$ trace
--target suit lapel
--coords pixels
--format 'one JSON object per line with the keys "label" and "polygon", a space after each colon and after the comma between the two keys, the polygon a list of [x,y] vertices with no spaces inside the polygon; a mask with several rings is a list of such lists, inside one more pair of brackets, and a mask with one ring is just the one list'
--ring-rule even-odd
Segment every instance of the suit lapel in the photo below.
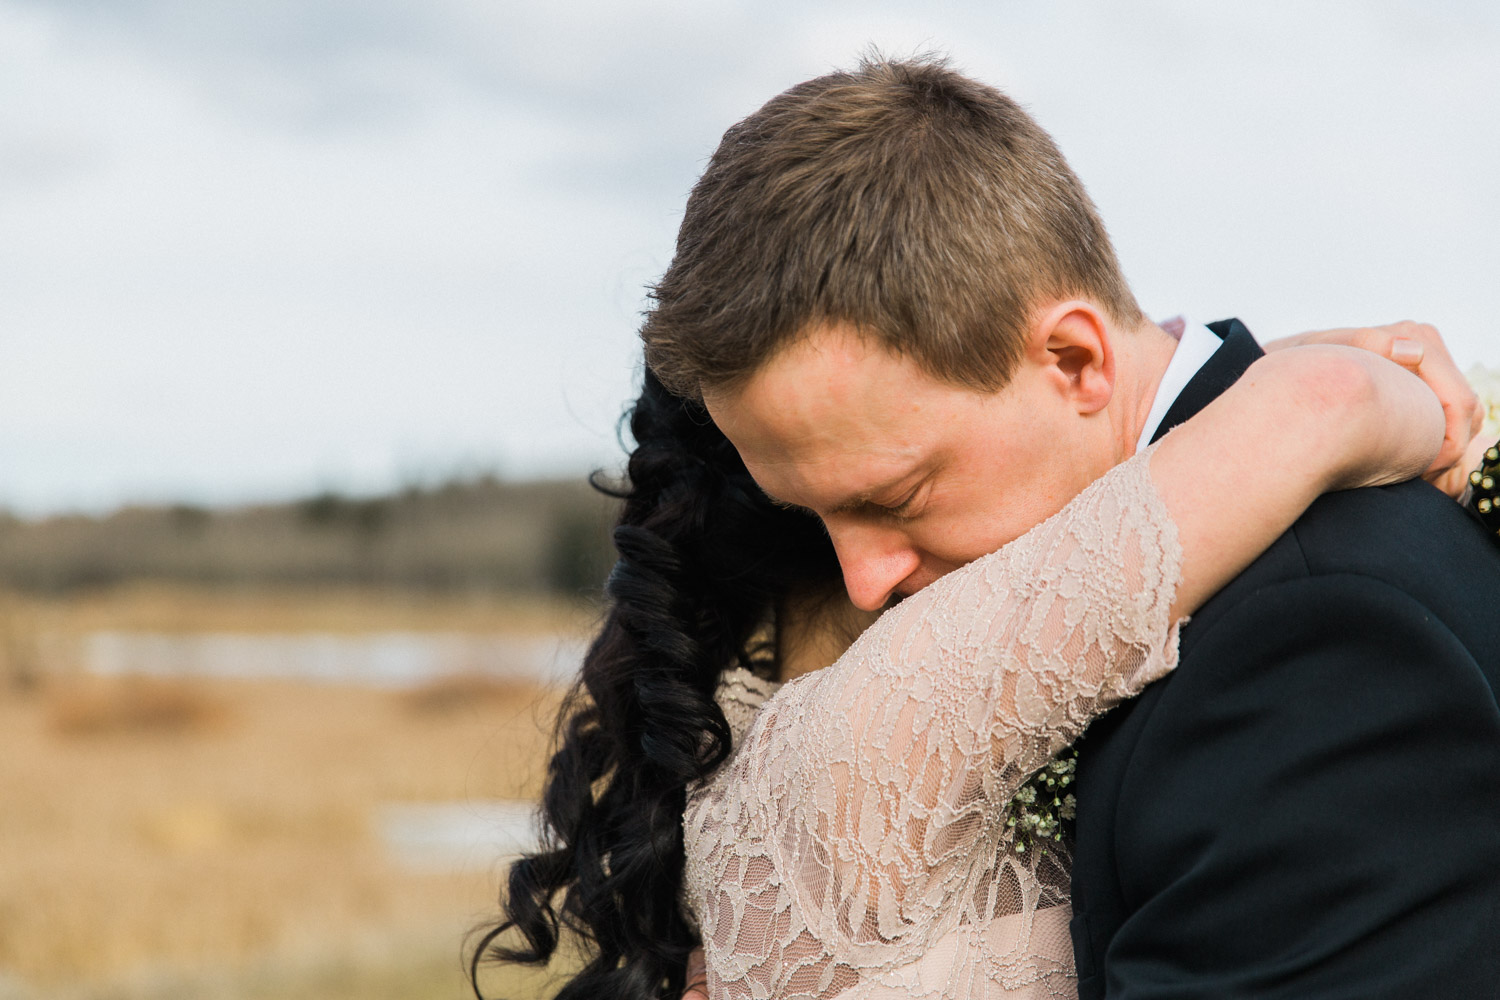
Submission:
{"label": "suit lapel", "polygon": [[[1074,914],[1070,928],[1075,953],[1080,998],[1103,1000],[1106,994],[1104,960],[1113,936],[1129,915],[1114,859],[1115,802],[1131,759],[1129,753],[1112,752],[1113,740],[1143,704],[1153,703],[1168,682],[1164,681],[1096,721],[1079,743],[1077,832],[1072,879]],[[1198,412],[1237,380],[1263,352],[1243,324],[1232,318],[1207,325],[1223,342],[1179,393],[1154,433],[1153,441]]]}
{"label": "suit lapel", "polygon": [[1188,383],[1168,410],[1152,438],[1153,442],[1177,425],[1187,420],[1206,406],[1243,375],[1250,365],[1264,353],[1244,325],[1238,319],[1228,319],[1208,324],[1208,328],[1222,339],[1223,343]]}

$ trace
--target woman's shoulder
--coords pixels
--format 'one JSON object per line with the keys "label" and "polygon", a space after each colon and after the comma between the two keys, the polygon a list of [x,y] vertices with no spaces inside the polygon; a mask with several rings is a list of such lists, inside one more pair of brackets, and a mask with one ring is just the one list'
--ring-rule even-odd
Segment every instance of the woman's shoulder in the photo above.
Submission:
{"label": "woman's shoulder", "polygon": [[763,677],[743,667],[737,666],[721,673],[714,697],[724,714],[731,733],[733,748],[738,749],[762,708],[783,687],[781,683]]}

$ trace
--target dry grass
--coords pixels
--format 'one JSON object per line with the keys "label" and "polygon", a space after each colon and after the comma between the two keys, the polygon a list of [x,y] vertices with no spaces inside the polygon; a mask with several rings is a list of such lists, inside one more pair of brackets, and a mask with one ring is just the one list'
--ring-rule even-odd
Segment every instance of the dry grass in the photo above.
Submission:
{"label": "dry grass", "polygon": [[526,694],[526,684],[477,674],[460,674],[436,678],[399,694],[399,701],[412,712],[420,714],[446,714],[456,712],[468,712],[479,706],[502,705]]}
{"label": "dry grass", "polygon": [[225,721],[228,705],[194,686],[148,678],[127,677],[91,682],[83,679],[49,691],[47,701],[50,727],[57,733],[67,736],[95,736],[113,733],[150,733],[173,734],[209,728]]}
{"label": "dry grass", "polygon": [[[294,682],[101,680],[49,672],[28,690],[0,691],[0,997],[146,997],[457,997],[464,994],[458,956],[464,932],[492,911],[499,862],[480,858],[467,872],[427,873],[401,869],[374,833],[371,817],[380,803],[533,798],[536,793],[557,692],[462,679],[404,692]],[[25,605],[23,613],[64,639],[94,628],[287,628],[294,621],[325,629],[378,621],[383,628],[480,624],[540,629],[577,621],[575,611],[481,607],[331,595],[319,609],[305,595],[233,602],[137,589],[68,606]],[[539,979],[501,988],[516,996],[537,995]],[[375,981],[408,984],[388,993]]]}
{"label": "dry grass", "polygon": [[0,592],[0,621],[9,622],[8,631],[37,633],[125,629],[166,632],[248,632],[325,631],[354,633],[387,630],[412,630],[532,633],[588,630],[593,613],[587,606],[538,595],[479,592],[469,595],[443,595],[394,589],[338,586],[201,588],[157,583],[136,583],[57,598]]}
{"label": "dry grass", "polygon": [[[310,960],[280,958],[231,969],[192,973],[157,972],[106,985],[65,988],[48,994],[48,1000],[236,1000],[474,1000],[451,939],[416,941],[402,939],[386,941],[373,940],[337,955]],[[558,976],[531,970],[503,969],[481,974],[485,996],[497,1000],[533,1000],[554,995],[561,984]],[[11,999],[0,980],[0,998]]]}

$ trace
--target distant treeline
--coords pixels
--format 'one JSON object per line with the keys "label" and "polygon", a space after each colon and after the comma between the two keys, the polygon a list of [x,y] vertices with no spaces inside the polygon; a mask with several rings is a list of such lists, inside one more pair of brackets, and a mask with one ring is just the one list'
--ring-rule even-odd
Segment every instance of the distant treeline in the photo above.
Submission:
{"label": "distant treeline", "polygon": [[428,488],[410,488],[388,496],[355,498],[327,492],[295,502],[221,509],[192,506],[129,507],[102,517],[62,516],[33,521],[0,515],[0,587],[51,593],[143,580],[214,584],[356,584],[443,591],[523,591],[597,595],[614,559],[609,537],[617,505],[581,480],[513,483],[487,477]]}

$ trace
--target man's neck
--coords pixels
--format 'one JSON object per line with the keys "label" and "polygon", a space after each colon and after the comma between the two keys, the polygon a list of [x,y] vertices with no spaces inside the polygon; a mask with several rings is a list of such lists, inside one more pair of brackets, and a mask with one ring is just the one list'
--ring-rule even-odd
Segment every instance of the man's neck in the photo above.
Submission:
{"label": "man's neck", "polygon": [[1118,461],[1122,461],[1134,454],[1163,378],[1178,344],[1175,338],[1155,323],[1147,321],[1116,338],[1115,362],[1116,368],[1116,387],[1111,409],[1118,403],[1114,443]]}

